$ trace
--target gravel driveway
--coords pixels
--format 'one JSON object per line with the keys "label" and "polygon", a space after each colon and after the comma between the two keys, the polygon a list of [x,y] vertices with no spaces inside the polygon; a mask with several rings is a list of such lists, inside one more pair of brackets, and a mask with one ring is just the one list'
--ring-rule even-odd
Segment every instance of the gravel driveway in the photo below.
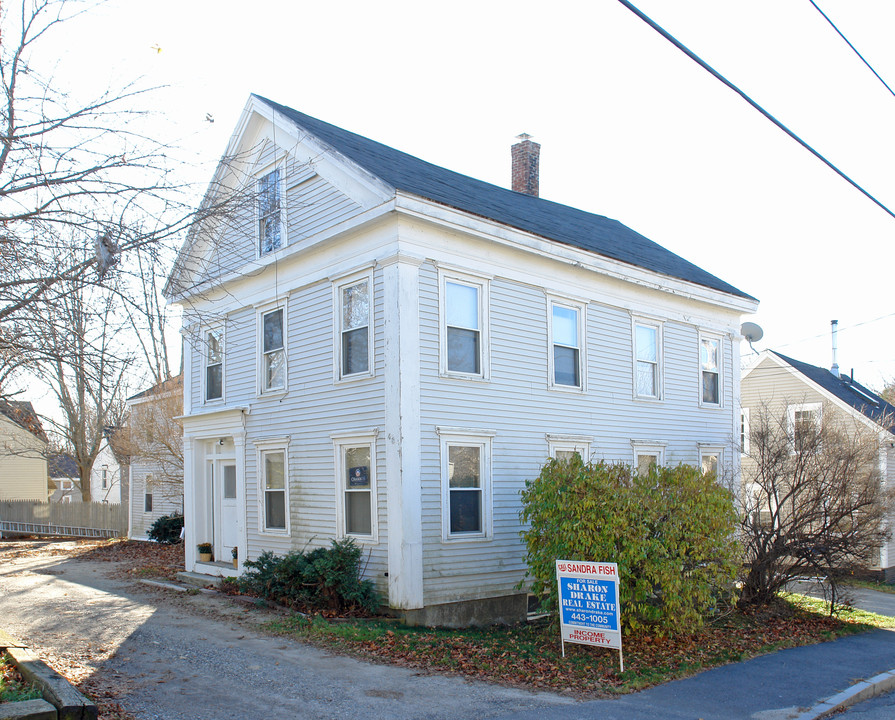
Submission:
{"label": "gravel driveway", "polygon": [[349,719],[403,718],[460,719],[492,717],[573,702],[569,697],[548,693],[536,693],[441,675],[427,675],[411,669],[368,663],[329,653],[286,638],[266,636],[258,626],[271,617],[265,610],[247,609],[223,597],[159,590],[119,576],[113,563],[76,558],[72,542],[33,542],[24,553],[22,543],[0,542],[0,627],[30,645],[66,675],[84,683],[90,694],[118,703],[125,712],[139,720],[162,718],[172,720],[280,718]]}

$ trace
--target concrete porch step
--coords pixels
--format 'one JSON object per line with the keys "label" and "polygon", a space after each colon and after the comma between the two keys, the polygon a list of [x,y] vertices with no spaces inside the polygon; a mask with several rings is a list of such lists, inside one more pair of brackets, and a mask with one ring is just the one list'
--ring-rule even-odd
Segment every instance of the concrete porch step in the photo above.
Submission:
{"label": "concrete porch step", "polygon": [[177,573],[177,579],[184,583],[195,587],[202,588],[211,585],[215,587],[219,587],[222,577],[193,572],[183,571]]}

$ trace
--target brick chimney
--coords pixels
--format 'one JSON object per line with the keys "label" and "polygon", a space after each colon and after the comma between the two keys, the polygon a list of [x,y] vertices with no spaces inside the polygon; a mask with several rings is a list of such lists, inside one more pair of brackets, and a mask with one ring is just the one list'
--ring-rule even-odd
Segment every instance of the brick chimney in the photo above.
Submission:
{"label": "brick chimney", "polygon": [[539,196],[539,166],[540,144],[533,142],[530,135],[524,133],[517,136],[518,142],[511,147],[512,161],[512,190],[537,197]]}

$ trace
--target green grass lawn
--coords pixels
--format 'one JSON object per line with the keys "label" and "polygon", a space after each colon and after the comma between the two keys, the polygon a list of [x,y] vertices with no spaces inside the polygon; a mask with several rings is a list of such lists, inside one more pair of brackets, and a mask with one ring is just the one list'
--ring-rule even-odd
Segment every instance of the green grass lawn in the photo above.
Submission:
{"label": "green grass lawn", "polygon": [[0,703],[38,699],[42,697],[41,692],[30,684],[26,684],[22,681],[8,655],[4,652],[0,658]]}

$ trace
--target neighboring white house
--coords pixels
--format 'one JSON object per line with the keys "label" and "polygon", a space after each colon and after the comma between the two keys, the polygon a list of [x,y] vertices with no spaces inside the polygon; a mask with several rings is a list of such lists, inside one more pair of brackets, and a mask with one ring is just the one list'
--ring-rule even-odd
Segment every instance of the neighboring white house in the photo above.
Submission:
{"label": "neighboring white house", "polygon": [[16,401],[0,401],[0,500],[38,500],[46,503],[48,496],[47,446],[48,439],[30,402]]}
{"label": "neighboring white house", "polygon": [[[766,411],[774,417],[783,417],[784,411],[791,427],[795,428],[801,423],[815,423],[823,413],[833,412],[857,421],[878,433],[880,441],[878,461],[882,480],[886,487],[892,487],[895,482],[895,407],[848,375],[799,361],[773,351],[764,351],[756,361],[743,372],[741,393],[742,415],[742,438],[748,438],[750,419],[757,417],[756,413]],[[873,569],[880,571],[887,582],[895,579],[895,536],[880,549],[878,562]],[[889,520],[895,528],[895,516]]]}
{"label": "neighboring white house", "polygon": [[99,450],[91,470],[90,481],[91,501],[115,504],[127,502],[127,490],[122,487],[127,485],[128,461],[126,455],[120,451],[115,442],[115,428],[105,428]]}
{"label": "neighboring white house", "polygon": [[[519,531],[520,491],[549,455],[571,453],[632,463],[715,464],[738,470],[740,316],[756,311],[758,301],[613,220],[537,198],[538,145],[525,138],[513,148],[515,192],[452,172],[259,97],[251,96],[202,206],[207,211],[228,194],[241,192],[242,206],[195,228],[181,251],[165,292],[184,308],[184,461],[187,570],[227,575],[231,548],[238,547],[239,559],[328,544],[334,538],[353,537],[365,552],[365,570],[391,608],[412,623],[449,624],[525,617],[526,593],[516,588],[526,569]],[[194,545],[212,541],[217,563],[200,563]]]}
{"label": "neighboring white house", "polygon": [[71,455],[62,453],[53,455],[48,458],[48,467],[49,479],[53,486],[52,491],[49,498],[50,502],[58,502],[69,503],[82,501],[78,468],[76,461]]}
{"label": "neighboring white house", "polygon": [[128,399],[129,416],[127,437],[130,457],[130,492],[128,537],[145,540],[154,522],[162,516],[183,513],[183,454],[182,429],[176,418],[182,414],[183,383],[180,375],[156,385]]}

